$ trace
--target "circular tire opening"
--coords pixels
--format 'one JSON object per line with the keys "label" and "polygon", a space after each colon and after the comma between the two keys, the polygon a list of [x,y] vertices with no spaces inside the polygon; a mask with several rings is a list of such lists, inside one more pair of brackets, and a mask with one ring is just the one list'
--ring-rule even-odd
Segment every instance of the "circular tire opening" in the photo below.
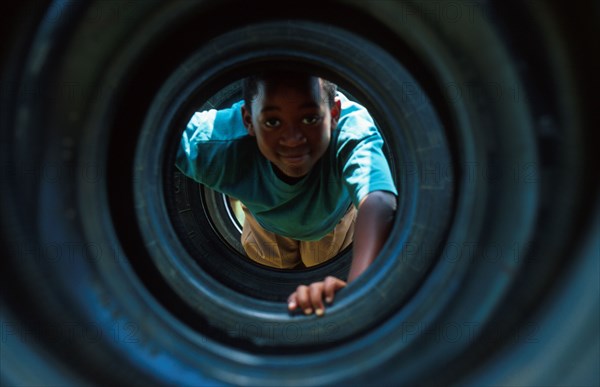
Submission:
{"label": "circular tire opening", "polygon": [[[167,80],[150,107],[137,146],[134,171],[136,213],[145,245],[152,245],[151,257],[167,282],[193,310],[201,310],[209,325],[231,332],[235,325],[253,323],[261,325],[275,322],[282,325],[291,318],[279,302],[265,304],[262,300],[285,301],[299,284],[314,282],[336,272],[336,264],[344,271],[348,268],[348,259],[338,259],[313,269],[291,271],[267,269],[240,259],[239,255],[223,248],[222,241],[214,236],[215,227],[205,220],[195,229],[199,232],[193,239],[194,257],[185,251],[185,240],[180,242],[174,234],[184,234],[172,229],[163,199],[172,185],[159,171],[168,171],[174,163],[174,156],[183,128],[200,101],[203,105],[207,90],[228,90],[231,77],[249,73],[266,66],[311,69],[317,74],[330,75],[340,87],[363,101],[380,126],[401,193],[394,241],[373,268],[381,292],[392,300],[385,308],[359,292],[342,292],[327,314],[351,323],[327,333],[329,345],[366,331],[387,314],[396,309],[413,293],[433,264],[436,254],[435,248],[414,254],[409,250],[416,246],[440,246],[447,231],[453,206],[453,166],[444,130],[423,90],[404,68],[384,51],[359,37],[340,29],[327,28],[327,35],[323,25],[300,21],[292,23],[268,23],[253,25],[221,35],[209,43],[207,47],[219,47],[219,51],[203,48],[194,53]],[[279,351],[319,345],[309,334],[291,342],[281,331],[267,338]],[[415,173],[418,165],[446,165],[443,178],[422,176]],[[389,84],[399,87],[410,83],[417,92],[414,96],[403,95],[389,96]],[[296,322],[306,331],[322,331],[320,320],[307,319]],[[358,60],[349,54],[358,45],[371,60]],[[350,305],[369,310],[359,319],[353,317]],[[204,209],[211,200],[205,195],[201,205]],[[251,338],[255,343],[267,339],[259,335]],[[203,196],[188,195],[190,203]],[[414,218],[419,218],[418,231],[414,230]],[[263,317],[257,318],[256,311],[261,311]],[[212,313],[224,309],[229,313]],[[405,166],[413,166],[412,174]],[[281,36],[282,29],[290,31]],[[203,221],[196,216],[196,223]]]}

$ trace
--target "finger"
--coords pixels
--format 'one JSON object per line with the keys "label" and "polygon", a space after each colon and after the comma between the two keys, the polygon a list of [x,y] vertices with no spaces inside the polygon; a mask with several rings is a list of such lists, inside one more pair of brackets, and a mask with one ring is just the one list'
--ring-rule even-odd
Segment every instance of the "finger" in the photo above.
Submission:
{"label": "finger", "polygon": [[322,282],[317,282],[310,285],[310,300],[316,314],[320,316],[324,314],[323,295],[323,289],[324,287]]}
{"label": "finger", "polygon": [[313,312],[309,294],[309,289],[306,285],[302,285],[297,288],[296,294],[296,298],[298,306],[302,309],[305,314],[311,314]]}
{"label": "finger", "polygon": [[288,309],[291,311],[293,311],[298,308],[297,293],[295,292],[290,295],[290,296],[287,301],[288,303]]}
{"label": "finger", "polygon": [[346,286],[346,282],[343,281],[337,278],[332,276],[328,276],[324,282],[324,291],[325,299],[328,304],[332,303],[334,299],[335,293],[342,288]]}

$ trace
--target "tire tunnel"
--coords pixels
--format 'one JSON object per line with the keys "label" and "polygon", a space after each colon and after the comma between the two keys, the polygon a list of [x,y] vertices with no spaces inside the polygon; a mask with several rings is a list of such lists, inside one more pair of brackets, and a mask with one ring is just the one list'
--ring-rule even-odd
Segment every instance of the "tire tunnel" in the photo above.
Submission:
{"label": "tire tunnel", "polygon": [[[317,2],[175,1],[101,1],[45,1],[2,5],[3,27],[0,68],[1,268],[1,368],[3,385],[449,385],[599,385],[600,345],[600,207],[598,191],[598,137],[592,102],[599,83],[591,76],[597,68],[599,5],[591,1],[568,4],[555,1],[374,1],[332,0]],[[370,269],[340,292],[323,317],[288,314],[284,299],[299,284],[315,281],[329,274],[347,276],[351,251],[317,267],[287,271],[265,268],[245,259],[239,245],[240,226],[234,201],[184,178],[174,167],[175,147],[193,111],[224,107],[240,98],[240,78],[271,63],[308,70],[332,81],[367,108],[377,123],[399,192],[398,208],[391,236]]]}

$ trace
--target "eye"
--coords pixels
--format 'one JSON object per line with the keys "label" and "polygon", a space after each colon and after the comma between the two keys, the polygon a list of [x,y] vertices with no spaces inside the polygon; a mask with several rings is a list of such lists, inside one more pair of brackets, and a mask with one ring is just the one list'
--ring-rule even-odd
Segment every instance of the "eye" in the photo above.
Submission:
{"label": "eye", "polygon": [[303,117],[302,123],[308,125],[314,125],[318,123],[320,121],[321,117],[319,116],[309,116],[304,118]]}
{"label": "eye", "polygon": [[264,120],[264,125],[271,128],[273,128],[278,127],[281,123],[279,119],[272,118]]}

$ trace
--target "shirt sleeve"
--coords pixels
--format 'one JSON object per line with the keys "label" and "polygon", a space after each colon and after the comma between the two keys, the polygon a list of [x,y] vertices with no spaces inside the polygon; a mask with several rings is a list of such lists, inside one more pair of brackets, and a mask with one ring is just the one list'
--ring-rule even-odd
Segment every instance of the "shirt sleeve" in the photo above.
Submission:
{"label": "shirt sleeve", "polygon": [[342,102],[342,115],[338,123],[338,128],[340,132],[338,140],[338,151],[339,165],[344,182],[354,204],[357,208],[363,198],[372,192],[381,190],[390,192],[397,196],[397,191],[388,162],[383,152],[383,140],[376,127],[373,120],[365,108],[348,100]]}
{"label": "shirt sleeve", "polygon": [[207,161],[202,159],[201,154],[198,150],[201,143],[209,140],[214,129],[214,124],[218,111],[213,109],[208,111],[196,112],[189,121],[185,130],[182,135],[176,157],[176,167],[185,175],[201,183],[203,182],[203,177],[201,173],[203,162]]}
{"label": "shirt sleeve", "polygon": [[230,148],[233,143],[247,134],[242,121],[240,110],[244,101],[239,101],[229,108],[217,110],[213,109],[194,113],[182,135],[176,157],[175,165],[182,173],[198,182],[214,188],[222,183],[224,175],[234,169],[237,164],[235,152],[230,152]]}

